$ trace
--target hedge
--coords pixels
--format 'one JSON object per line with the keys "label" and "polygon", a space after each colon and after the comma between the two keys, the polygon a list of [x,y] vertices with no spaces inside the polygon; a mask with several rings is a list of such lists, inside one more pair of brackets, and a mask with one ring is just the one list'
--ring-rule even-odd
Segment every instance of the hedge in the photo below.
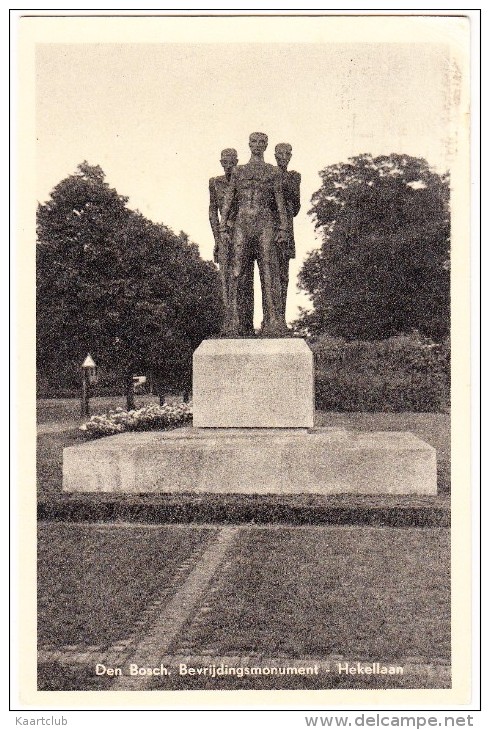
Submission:
{"label": "hedge", "polygon": [[448,412],[450,403],[450,364],[448,343],[437,344],[415,333],[399,336],[380,341],[347,341],[343,339],[325,336],[309,341],[315,357],[315,397],[317,409],[328,411],[385,411]]}

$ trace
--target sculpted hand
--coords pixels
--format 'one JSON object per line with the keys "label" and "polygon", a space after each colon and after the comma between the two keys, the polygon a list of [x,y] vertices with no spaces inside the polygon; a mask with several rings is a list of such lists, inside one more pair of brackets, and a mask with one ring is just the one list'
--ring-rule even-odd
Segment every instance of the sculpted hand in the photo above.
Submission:
{"label": "sculpted hand", "polygon": [[283,244],[287,243],[288,237],[287,233],[284,229],[279,229],[275,235],[275,239],[276,243]]}

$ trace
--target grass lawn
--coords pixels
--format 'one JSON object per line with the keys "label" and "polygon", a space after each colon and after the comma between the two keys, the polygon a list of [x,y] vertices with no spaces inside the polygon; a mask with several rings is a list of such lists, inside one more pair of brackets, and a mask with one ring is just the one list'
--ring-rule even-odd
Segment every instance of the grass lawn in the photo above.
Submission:
{"label": "grass lawn", "polygon": [[[275,659],[285,666],[291,658],[310,666],[316,659],[342,657],[344,661],[450,665],[450,606],[449,533],[448,529],[367,527],[350,527],[322,526],[310,527],[242,527],[191,616],[170,647],[169,655],[187,657],[249,657],[244,663],[253,667],[261,657]],[[193,566],[214,528],[70,525],[40,524],[39,539],[39,598],[38,621],[39,645],[48,648],[78,645],[80,651],[91,646],[102,648],[131,637],[136,644],[154,619],[154,613],[147,614],[147,623],[137,623],[158,594],[167,587],[170,598],[189,574],[180,568],[185,560]],[[345,676],[333,671],[318,676],[264,677],[182,678],[175,670],[170,677],[153,679],[150,690],[287,689],[377,688],[447,686],[447,679],[412,676],[408,670],[404,676]],[[39,690],[111,690],[108,678],[94,676],[94,666],[65,667],[54,662],[39,666]]]}
{"label": "grass lawn", "polygon": [[37,677],[37,691],[99,691],[110,690],[110,686],[113,678],[105,676],[96,676],[93,666],[81,665],[77,666],[61,664],[55,662],[38,666]]}
{"label": "grass lawn", "polygon": [[197,615],[182,631],[171,652],[178,655],[245,656],[261,654],[267,657],[323,657],[335,655],[372,661],[401,661],[410,657],[430,662],[437,658],[448,661],[450,657],[450,600],[449,531],[442,529],[410,529],[365,527],[357,525],[353,527],[265,528],[243,528],[226,565],[217,574]]}
{"label": "grass lawn", "polygon": [[176,585],[185,579],[185,573],[177,573],[179,567],[200,546],[204,547],[214,529],[197,529],[166,526],[155,528],[137,526],[112,528],[72,524],[41,523],[38,527],[38,646],[59,646],[77,644],[106,646],[123,639],[132,632],[136,620],[155,594],[167,586],[176,590]]}

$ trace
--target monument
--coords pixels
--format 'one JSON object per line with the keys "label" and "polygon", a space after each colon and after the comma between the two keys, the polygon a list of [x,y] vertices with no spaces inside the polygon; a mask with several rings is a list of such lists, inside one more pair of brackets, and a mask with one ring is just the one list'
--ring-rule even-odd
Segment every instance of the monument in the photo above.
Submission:
{"label": "monument", "polygon": [[225,174],[209,180],[210,203],[209,218],[215,242],[214,259],[219,265],[225,315],[223,335],[244,336],[253,334],[253,263],[257,260],[261,279],[263,314],[262,336],[279,336],[287,333],[285,315],[289,273],[289,260],[295,257],[293,219],[300,211],[300,174],[287,168],[292,156],[292,146],[288,143],[278,143],[274,149],[277,168],[264,162],[264,155],[268,142],[267,134],[258,132],[250,135],[251,160],[246,165],[238,166],[238,157],[235,148],[223,149],[220,160]]}
{"label": "monument", "polygon": [[[222,241],[220,233],[220,215],[222,211],[226,191],[229,186],[232,172],[238,163],[237,151],[231,147],[221,151],[220,161],[225,174],[220,176],[214,177],[209,180],[209,218],[215,242],[213,256],[215,262],[219,265],[222,295],[225,311],[229,311],[229,287],[232,264],[232,249],[229,241],[233,236],[233,232],[237,211],[236,201],[232,202],[227,221],[228,236]],[[241,326],[244,334],[254,335],[253,316],[253,286],[254,260],[251,255],[244,264],[242,298],[238,308],[241,313]]]}
{"label": "monument", "polygon": [[[258,265],[261,283],[263,316],[262,335],[278,337],[288,333],[282,309],[280,265],[280,250],[287,245],[288,233],[288,220],[282,184],[282,175],[278,168],[264,161],[264,154],[268,144],[267,134],[257,132],[250,135],[249,142],[251,157],[247,164],[235,167],[231,174],[229,184],[225,191],[220,224],[220,238],[223,246],[230,249],[232,262],[230,274],[228,306],[225,311],[224,334],[236,336],[245,335],[241,305],[244,300],[248,263],[255,255]],[[231,236],[228,221],[236,209],[236,215]]]}
{"label": "monument", "polygon": [[300,202],[300,191],[301,175],[295,171],[288,171],[287,169],[292,156],[292,146],[287,143],[278,143],[275,148],[275,157],[278,167],[281,171],[282,185],[285,201],[288,224],[287,237],[287,244],[280,249],[279,254],[279,268],[281,291],[282,307],[282,311],[285,317],[286,304],[289,278],[289,260],[296,257],[295,247],[293,218],[297,216],[301,207]]}
{"label": "monument", "polygon": [[[283,167],[276,167],[265,162],[264,154],[268,144],[268,136],[260,131],[249,136],[251,158],[247,164],[232,166],[237,160],[236,150],[224,149],[220,159],[226,175],[210,179],[210,219],[219,266],[225,312],[222,334],[227,339],[207,340],[195,351],[193,365],[193,426],[205,428],[313,428],[314,401],[313,364],[312,353],[302,338],[290,338],[285,319],[285,309],[288,276],[285,272],[294,243],[292,218],[299,209],[299,174],[294,172],[294,181],[291,185],[286,171],[291,155],[291,145],[279,145],[276,149]],[[253,310],[253,260],[258,262],[262,294],[263,320],[260,338],[249,339],[251,314]]]}
{"label": "monument", "polygon": [[[277,167],[264,161],[269,138],[262,132],[254,132],[249,139],[251,158],[247,164],[239,165],[236,150],[228,147],[220,154],[224,175],[209,180],[209,217],[215,241],[214,257],[219,266],[225,314],[221,337],[203,341],[193,355],[193,427],[166,432],[126,433],[64,449],[63,490],[69,492],[165,493],[170,492],[272,494],[437,494],[435,449],[409,433],[353,433],[343,429],[314,428],[314,373],[312,352],[303,338],[291,336],[285,318],[290,259],[295,256],[293,220],[300,208],[300,173],[287,170],[293,150],[289,143],[278,143],[275,148]],[[256,260],[259,268],[263,314],[260,337],[253,332],[253,267]]]}

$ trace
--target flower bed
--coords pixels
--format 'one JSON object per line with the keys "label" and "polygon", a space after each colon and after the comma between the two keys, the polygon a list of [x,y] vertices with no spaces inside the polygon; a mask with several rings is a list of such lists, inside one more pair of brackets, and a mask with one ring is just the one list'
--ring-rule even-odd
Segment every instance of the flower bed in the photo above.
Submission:
{"label": "flower bed", "polygon": [[153,404],[136,410],[126,411],[121,408],[110,411],[106,414],[92,416],[89,421],[83,424],[80,429],[95,438],[119,433],[127,431],[158,430],[166,430],[184,426],[192,422],[192,403],[166,404],[160,405]]}

